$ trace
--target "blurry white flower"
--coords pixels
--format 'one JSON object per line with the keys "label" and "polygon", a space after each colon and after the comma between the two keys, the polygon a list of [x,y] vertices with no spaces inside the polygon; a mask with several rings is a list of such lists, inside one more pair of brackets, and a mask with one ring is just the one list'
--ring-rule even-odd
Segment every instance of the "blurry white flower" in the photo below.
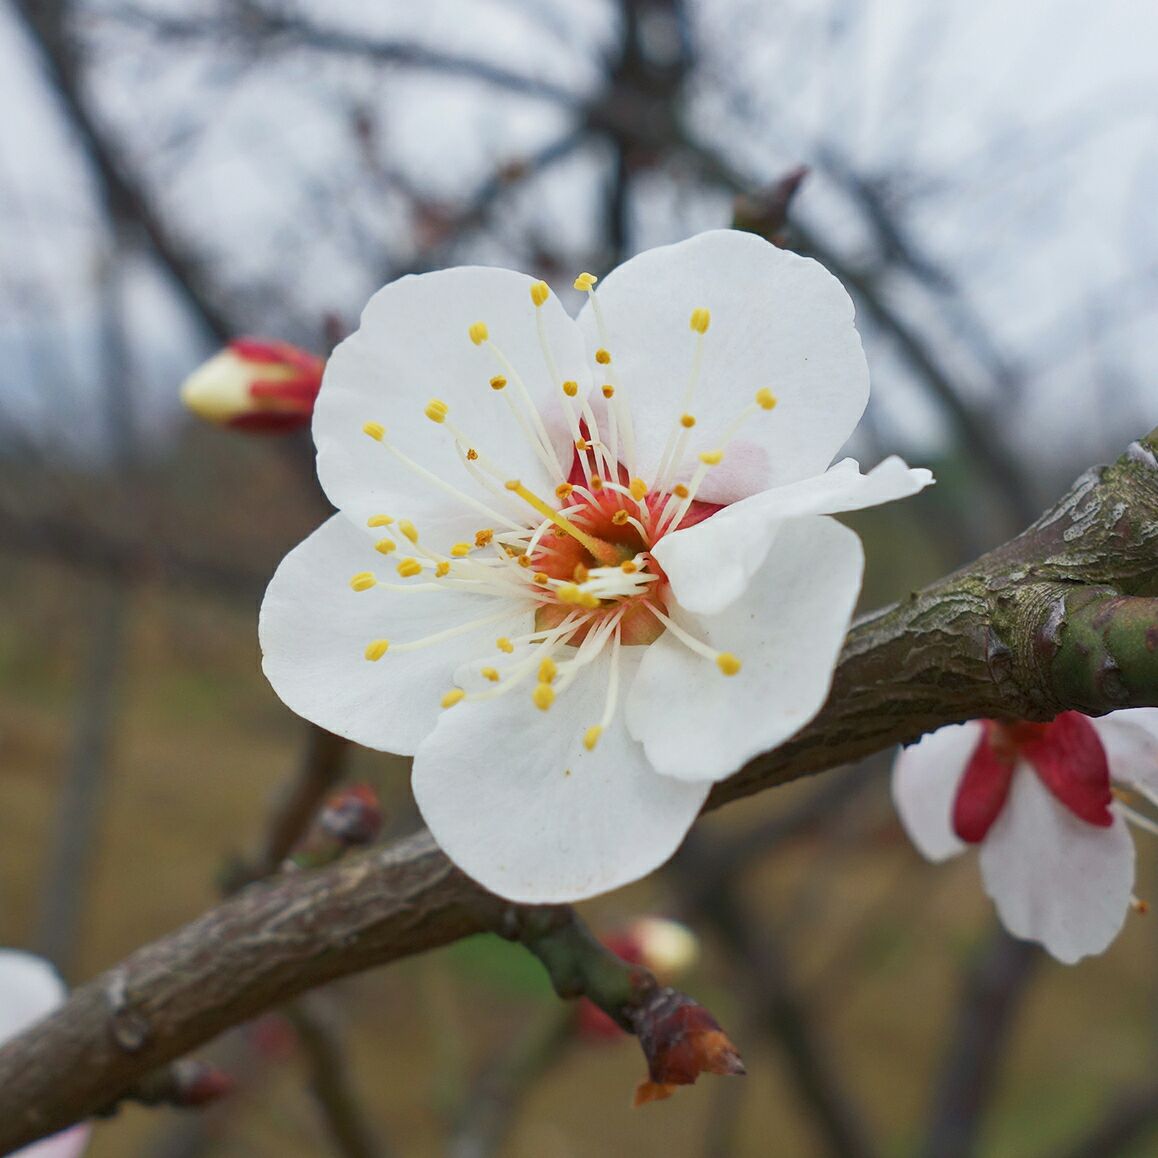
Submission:
{"label": "blurry white flower", "polygon": [[1067,711],[1048,724],[983,720],[941,728],[900,753],[893,772],[893,797],[906,831],[926,858],[940,862],[962,851],[966,844],[980,844],[981,876],[1005,926],[1016,936],[1040,942],[1057,958],[1067,964],[1104,950],[1119,932],[1133,899],[1134,849],[1126,821],[1156,832],[1155,822],[1116,797],[1110,781],[1127,786],[1151,803],[1158,803],[1158,709],[1141,708],[1116,712],[1098,719]]}
{"label": "blurry white flower", "polygon": [[313,422],[321,484],[339,512],[286,558],[271,583],[260,616],[265,672],[287,705],[323,727],[372,747],[415,756],[413,783],[418,804],[437,841],[463,870],[500,895],[528,902],[568,901],[597,894],[642,876],[671,856],[715,782],[802,728],[822,705],[859,590],[863,559],[858,536],[826,515],[912,495],[932,479],[892,457],[865,477],[850,459],[825,470],[865,409],[869,379],[848,295],[821,266],[746,234],[721,230],[642,254],[612,273],[596,292],[591,274],[576,280],[589,299],[576,323],[543,283],[507,270],[471,267],[406,278],[380,291],[329,363]]}
{"label": "blurry white flower", "polygon": [[[66,994],[65,986],[51,965],[36,956],[16,950],[0,949],[0,1044],[12,1038],[62,1004]],[[84,1125],[71,1128],[16,1152],[12,1158],[75,1158],[86,1148],[89,1130]]]}

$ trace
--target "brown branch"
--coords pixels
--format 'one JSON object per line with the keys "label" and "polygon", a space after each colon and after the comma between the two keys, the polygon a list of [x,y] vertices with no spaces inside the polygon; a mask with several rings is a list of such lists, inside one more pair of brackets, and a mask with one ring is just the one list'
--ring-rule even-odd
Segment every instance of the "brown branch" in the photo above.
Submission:
{"label": "brown branch", "polygon": [[953,1036],[937,1087],[929,1132],[922,1153],[929,1158],[967,1158],[976,1153],[984,1110],[995,1094],[998,1069],[1007,1053],[1005,1047],[1043,952],[1035,945],[1014,939],[998,927],[968,974],[956,1018]]}
{"label": "brown branch", "polygon": [[[713,792],[708,808],[857,758],[951,722],[978,716],[1045,718],[1069,708],[1096,714],[1125,706],[1158,705],[1158,602],[1129,604],[1128,624],[1119,632],[1116,594],[1151,599],[1158,594],[1158,434],[1157,430],[1108,468],[1087,472],[1057,505],[1020,536],[957,573],[854,625],[839,663],[829,700],[817,718],[782,748],[758,758]],[[386,849],[357,854],[329,868],[254,885],[177,932],[135,953],[115,969],[76,991],[61,1010],[0,1049],[0,1153],[63,1127],[105,1106],[147,1072],[234,1025],[320,984],[479,932],[505,929],[512,907],[491,896],[452,867],[425,833]],[[1070,602],[1077,608],[1081,631],[1069,631]],[[1089,615],[1092,598],[1102,599],[1102,614]]]}
{"label": "brown branch", "polygon": [[172,232],[155,209],[143,184],[138,180],[111,134],[91,115],[82,92],[74,47],[65,24],[66,7],[59,3],[43,3],[38,0],[15,0],[16,10],[40,50],[46,73],[95,176],[110,219],[116,222],[130,222],[139,227],[162,266],[168,271],[181,295],[209,334],[222,344],[234,335],[234,325],[215,299],[207,283],[205,266]]}

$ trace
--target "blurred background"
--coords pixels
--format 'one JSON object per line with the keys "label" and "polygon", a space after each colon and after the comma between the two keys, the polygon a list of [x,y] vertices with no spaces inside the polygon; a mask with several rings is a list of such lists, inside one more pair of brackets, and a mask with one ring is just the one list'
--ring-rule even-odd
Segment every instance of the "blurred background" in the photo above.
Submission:
{"label": "blurred background", "polygon": [[[258,846],[274,792],[299,763],[307,736],[260,676],[255,609],[276,561],[325,515],[304,436],[260,439],[201,425],[179,408],[179,382],[231,336],[289,340],[324,357],[378,286],[405,273],[469,262],[513,266],[566,289],[580,269],[601,274],[635,251],[735,222],[823,260],[853,292],[875,386],[868,414],[848,451],[871,465],[890,452],[935,469],[940,484],[917,499],[852,519],[869,548],[865,608],[888,602],[1010,536],[1083,471],[1158,424],[1158,59],[1158,12],[1139,2],[904,0],[378,0],[0,0],[0,943],[42,951],[79,982],[214,903],[232,860]],[[644,1063],[635,1044],[578,1027],[523,951],[483,937],[316,994],[308,1022],[270,1016],[208,1052],[240,1078],[237,1095],[200,1117],[131,1108],[94,1131],[95,1158],[336,1154],[573,1156],[595,1155],[1140,1155],[1158,1153],[1155,919],[1134,916],[1106,957],[1069,969],[998,934],[972,858],[932,869],[910,847],[891,810],[885,757],[764,795],[707,818],[671,869],[583,909],[596,930],[613,931],[644,912],[678,916],[700,939],[701,955],[680,984],[712,1009],[746,1056],[746,1080],[707,1079],[657,1107],[628,1108]],[[417,828],[404,760],[357,751],[348,771],[379,790],[390,834]],[[338,1080],[363,1137],[338,1144],[309,1091],[323,1072]],[[1140,846],[1138,894],[1158,896],[1154,850]]]}

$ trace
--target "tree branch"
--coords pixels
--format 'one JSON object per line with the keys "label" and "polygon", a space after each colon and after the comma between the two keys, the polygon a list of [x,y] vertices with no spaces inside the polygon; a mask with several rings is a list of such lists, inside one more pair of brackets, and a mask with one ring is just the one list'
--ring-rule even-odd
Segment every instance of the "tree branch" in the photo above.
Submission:
{"label": "tree branch", "polygon": [[[1158,649],[1150,650],[1158,619],[1158,429],[1107,468],[1087,472],[1061,501],[1021,535],[968,567],[853,625],[838,667],[829,700],[815,720],[785,746],[758,758],[713,791],[709,808],[860,757],[951,722],[984,715],[1045,719],[1066,708],[1097,714],[1125,706],[1158,705]],[[511,908],[456,871],[425,832],[386,849],[357,854],[330,867],[255,885],[76,991],[61,1010],[0,1049],[0,1153],[25,1144],[95,1112],[149,1071],[236,1024],[320,984],[485,930],[510,933]],[[1098,632],[1096,648],[1089,647],[1089,631]]]}

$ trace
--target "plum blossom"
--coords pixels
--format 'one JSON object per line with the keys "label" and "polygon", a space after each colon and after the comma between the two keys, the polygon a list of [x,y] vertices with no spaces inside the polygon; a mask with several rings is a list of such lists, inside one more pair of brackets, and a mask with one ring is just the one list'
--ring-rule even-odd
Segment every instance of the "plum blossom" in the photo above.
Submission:
{"label": "plum blossom", "polygon": [[242,337],[233,341],[193,372],[181,387],[181,399],[189,410],[210,422],[250,433],[284,433],[309,425],[321,381],[325,363],[321,359],[289,343]]}
{"label": "plum blossom", "polygon": [[514,272],[474,266],[403,278],[374,295],[357,330],[331,356],[314,415],[319,479],[338,512],[286,557],[269,586],[259,623],[265,672],[284,702],[319,725],[368,746],[413,756],[416,801],[436,840],[464,871],[501,896],[528,902],[571,901],[609,890],[648,873],[674,852],[716,781],[797,732],[822,706],[860,587],[864,559],[859,538],[828,515],[914,494],[932,479],[893,456],[866,475],[849,458],[828,467],[867,404],[868,375],[849,296],[821,266],[746,233],[718,231],[644,253],[598,281],[583,273],[574,284],[588,299],[576,321],[544,283]]}
{"label": "plum blossom", "polygon": [[[63,1003],[66,991],[64,984],[50,964],[40,958],[24,952],[10,949],[0,949],[0,1044],[12,1038]],[[86,1147],[89,1133],[88,1127],[81,1124],[17,1151],[12,1158],[77,1158]]]}
{"label": "plum blossom", "polygon": [[982,878],[1004,924],[1016,937],[1040,942],[1055,957],[1066,964],[1103,951],[1117,935],[1130,908],[1144,908],[1134,896],[1134,848],[1127,824],[1158,833],[1158,825],[1128,801],[1158,804],[1158,709],[1138,708],[1094,719],[1067,711],[1049,723],[974,721],[938,729],[899,754],[893,771],[893,796],[903,825],[921,853],[931,861],[944,861],[971,844],[978,845]]}

